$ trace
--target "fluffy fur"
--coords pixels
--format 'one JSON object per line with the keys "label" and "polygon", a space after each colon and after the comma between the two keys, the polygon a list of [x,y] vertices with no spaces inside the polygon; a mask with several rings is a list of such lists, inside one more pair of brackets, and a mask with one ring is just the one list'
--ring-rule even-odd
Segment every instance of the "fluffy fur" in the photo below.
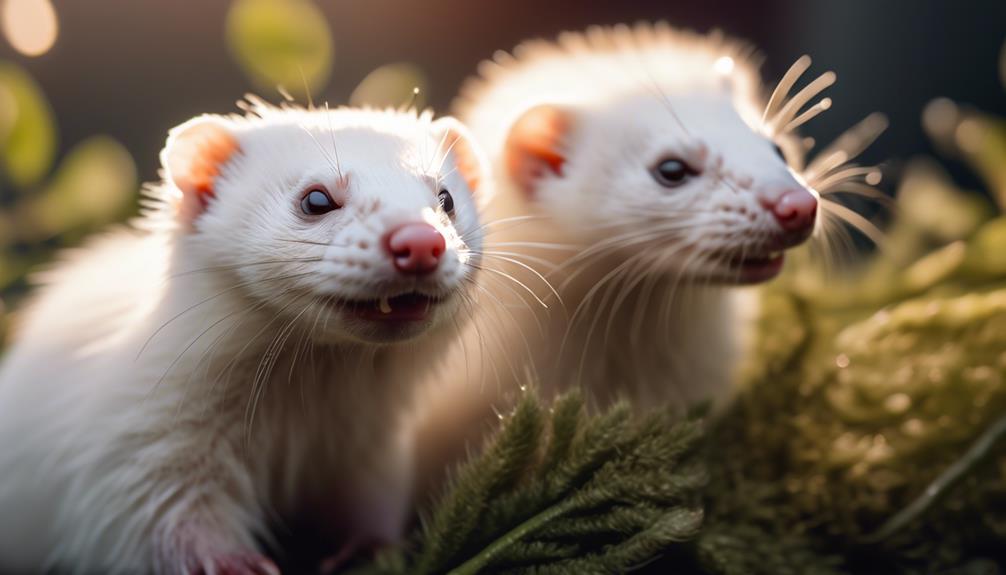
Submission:
{"label": "fluffy fur", "polygon": [[[239,150],[219,168],[211,198],[201,213],[168,178],[149,192],[148,211],[137,229],[117,231],[88,244],[46,275],[35,301],[21,312],[20,327],[0,373],[0,572],[38,572],[51,567],[76,573],[157,573],[273,572],[264,550],[290,530],[306,524],[331,553],[397,537],[407,510],[411,465],[407,410],[418,375],[435,363],[460,325],[455,313],[471,284],[482,239],[475,197],[458,168],[453,138],[466,133],[456,121],[395,111],[277,109],[253,100],[246,117],[201,117],[173,131],[164,155],[165,167],[186,128],[209,122],[233,135]],[[417,220],[431,223],[448,239],[438,272],[421,278],[397,274],[382,247],[382,234],[398,223]],[[423,324],[409,328],[377,326],[354,317],[346,300],[369,300],[414,291],[443,298]],[[317,218],[304,218],[300,197],[315,183],[337,192],[342,208]],[[451,190],[456,214],[448,218],[437,201],[439,189]],[[480,155],[464,141],[466,153]]]}
{"label": "fluffy fur", "polygon": [[[755,312],[750,294],[731,285],[768,279],[746,275],[738,264],[747,257],[778,257],[780,225],[768,207],[784,190],[811,188],[801,169],[804,149],[790,131],[828,105],[826,100],[798,118],[801,107],[835,78],[829,72],[788,101],[784,101],[799,73],[788,74],[788,84],[768,107],[751,49],[715,33],[706,36],[675,30],[665,24],[642,24],[562,34],[557,42],[531,41],[481,64],[478,77],[469,81],[453,108],[489,154],[499,191],[487,213],[489,222],[507,222],[488,228],[485,266],[496,265],[503,273],[489,274],[480,312],[455,352],[440,393],[431,400],[423,441],[427,462],[458,457],[465,441],[475,441],[488,425],[490,409],[532,376],[547,394],[578,384],[604,404],[624,395],[637,407],[668,403],[683,406],[704,400],[724,401],[730,394],[733,373],[743,345],[744,324]],[[520,118],[542,106],[559,113],[542,147],[552,146],[564,157],[558,170],[547,153],[542,165],[532,165],[528,176],[515,169],[510,148]],[[697,172],[673,190],[655,182],[653,169],[663,158],[682,158]],[[847,154],[824,170],[830,172],[855,154]],[[439,463],[431,463],[427,471],[439,474]]]}

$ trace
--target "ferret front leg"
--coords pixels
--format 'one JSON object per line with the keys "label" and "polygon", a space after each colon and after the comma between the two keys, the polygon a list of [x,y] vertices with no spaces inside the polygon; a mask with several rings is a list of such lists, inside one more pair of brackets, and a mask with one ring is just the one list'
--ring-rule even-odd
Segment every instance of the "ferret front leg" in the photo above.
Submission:
{"label": "ferret front leg", "polygon": [[162,496],[174,496],[159,515],[153,533],[154,565],[156,573],[168,575],[278,575],[279,571],[275,564],[258,550],[254,535],[263,533],[263,524],[250,474],[238,452],[226,439],[219,438],[201,446],[191,445],[192,450],[170,468],[172,480],[162,484]]}
{"label": "ferret front leg", "polygon": [[280,571],[270,559],[255,549],[254,544],[239,542],[242,538],[226,532],[227,528],[194,516],[174,525],[166,526],[154,542],[154,570],[160,575],[279,575]]}
{"label": "ferret front leg", "polygon": [[64,510],[56,525],[61,534],[53,559],[57,566],[97,573],[154,573],[161,575],[275,574],[278,568],[258,549],[257,540],[266,536],[264,515],[253,478],[240,446],[240,433],[228,433],[236,427],[220,421],[221,414],[211,423],[204,420],[164,420],[152,413],[147,415],[148,429],[137,429],[137,418],[130,419],[133,428],[124,432],[120,421],[106,420],[103,430],[110,433],[93,438],[92,444],[102,446],[102,457],[73,472]]}

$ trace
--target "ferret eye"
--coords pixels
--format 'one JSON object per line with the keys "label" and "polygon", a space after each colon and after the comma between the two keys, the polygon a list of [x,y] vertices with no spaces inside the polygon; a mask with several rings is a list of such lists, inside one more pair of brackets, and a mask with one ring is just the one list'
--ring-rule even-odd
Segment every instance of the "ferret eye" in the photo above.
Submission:
{"label": "ferret eye", "polygon": [[455,207],[453,198],[449,191],[445,189],[441,189],[438,195],[438,199],[443,210],[449,216],[453,216]]}
{"label": "ferret eye", "polygon": [[651,171],[654,178],[661,185],[667,187],[676,187],[685,183],[689,177],[693,176],[697,173],[684,162],[680,160],[671,158],[660,161]]}
{"label": "ferret eye", "polygon": [[786,156],[784,151],[782,147],[777,144],[773,143],[773,146],[776,153],[783,161],[785,164],[787,161]]}
{"label": "ferret eye", "polygon": [[301,208],[304,214],[311,215],[321,215],[339,208],[339,206],[332,199],[328,192],[321,188],[311,188],[304,196],[301,202]]}

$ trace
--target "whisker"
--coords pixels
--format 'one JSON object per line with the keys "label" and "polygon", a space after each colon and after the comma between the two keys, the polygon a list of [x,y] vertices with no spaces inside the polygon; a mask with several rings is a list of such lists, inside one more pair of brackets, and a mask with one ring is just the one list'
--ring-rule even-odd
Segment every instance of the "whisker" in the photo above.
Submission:
{"label": "whisker", "polygon": [[850,180],[862,177],[870,177],[879,176],[879,169],[871,167],[851,166],[840,170],[834,171],[827,176],[807,181],[811,186],[820,192],[828,189],[836,183],[846,180]]}
{"label": "whisker", "polygon": [[315,257],[305,257],[303,258],[298,258],[269,260],[228,265],[215,266],[175,273],[168,276],[170,278],[178,277],[202,273],[240,269],[256,266],[289,263],[300,263],[321,261],[323,258]]}
{"label": "whisker", "polygon": [[331,112],[327,100],[324,104],[329,129],[329,133],[336,165],[340,181],[345,181],[342,170],[335,138],[335,132],[332,125]]}
{"label": "whisker", "polygon": [[883,232],[867,219],[861,215],[845,206],[833,201],[825,201],[820,204],[822,210],[829,211],[867,237],[882,250],[885,244],[884,236]]}
{"label": "whisker", "polygon": [[763,113],[762,122],[766,122],[768,118],[775,117],[776,111],[789,94],[789,92],[802,75],[811,65],[811,58],[807,55],[803,55],[794,62],[777,84],[769,100]]}
{"label": "whisker", "polygon": [[811,99],[836,82],[836,73],[829,71],[822,74],[802,89],[799,92],[786,102],[769,124],[770,128],[772,132],[778,132],[779,127],[792,121],[802,107]]}
{"label": "whisker", "polygon": [[826,191],[818,191],[823,196],[830,196],[838,194],[851,194],[871,199],[891,211],[897,211],[897,204],[894,199],[881,191],[861,183],[849,181],[838,184]]}
{"label": "whisker", "polygon": [[531,289],[525,284],[511,275],[505,272],[491,268],[489,268],[482,266],[472,265],[477,269],[491,273],[493,273],[510,280],[517,284],[533,297],[541,306],[547,309],[549,306]]}
{"label": "whisker", "polygon": [[826,176],[833,170],[856,157],[880,135],[886,128],[888,124],[886,117],[876,113],[868,116],[841,135],[830,145],[815,156],[804,172],[804,178],[809,182]]}
{"label": "whisker", "polygon": [[814,118],[823,112],[828,110],[832,105],[832,100],[829,98],[825,98],[820,101],[809,108],[785,125],[779,132],[785,134],[793,131]]}
{"label": "whisker", "polygon": [[335,244],[324,242],[318,242],[307,240],[299,239],[277,238],[277,241],[300,244],[316,246],[326,247],[348,247],[350,244]]}
{"label": "whisker", "polygon": [[261,279],[257,279],[239,283],[229,287],[224,290],[213,295],[192,305],[180,312],[158,327],[148,338],[141,347],[136,356],[137,360],[147,348],[152,340],[164,329],[169,325],[190,311],[232,291],[258,283],[268,281],[277,281],[296,278],[309,275],[313,272],[304,272],[300,273]]}
{"label": "whisker", "polygon": [[541,242],[507,241],[509,242],[495,242],[491,243],[491,247],[522,247],[562,251],[577,251],[581,247],[573,244],[558,244],[543,242]]}
{"label": "whisker", "polygon": [[483,252],[484,255],[505,261],[521,267],[533,274],[542,281],[556,298],[558,302],[562,305],[562,298],[548,280],[539,272],[530,266],[514,258],[490,253]]}
{"label": "whisker", "polygon": [[300,125],[304,132],[308,134],[309,136],[316,145],[319,151],[329,165],[335,175],[341,179],[341,172],[315,136],[313,132],[308,126]]}

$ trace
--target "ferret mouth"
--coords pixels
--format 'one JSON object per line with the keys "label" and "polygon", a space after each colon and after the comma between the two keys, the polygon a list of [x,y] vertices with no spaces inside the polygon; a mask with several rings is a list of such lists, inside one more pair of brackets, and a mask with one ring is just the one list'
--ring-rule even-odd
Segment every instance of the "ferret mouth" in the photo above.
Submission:
{"label": "ferret mouth", "polygon": [[746,284],[759,283],[773,278],[779,274],[782,268],[785,255],[782,251],[776,251],[752,256],[738,256],[727,261],[728,265],[736,275],[738,283]]}
{"label": "ferret mouth", "polygon": [[417,322],[427,320],[432,310],[445,298],[416,292],[410,292],[393,296],[383,296],[377,299],[355,300],[336,300],[331,303],[343,313],[356,318],[372,322]]}

